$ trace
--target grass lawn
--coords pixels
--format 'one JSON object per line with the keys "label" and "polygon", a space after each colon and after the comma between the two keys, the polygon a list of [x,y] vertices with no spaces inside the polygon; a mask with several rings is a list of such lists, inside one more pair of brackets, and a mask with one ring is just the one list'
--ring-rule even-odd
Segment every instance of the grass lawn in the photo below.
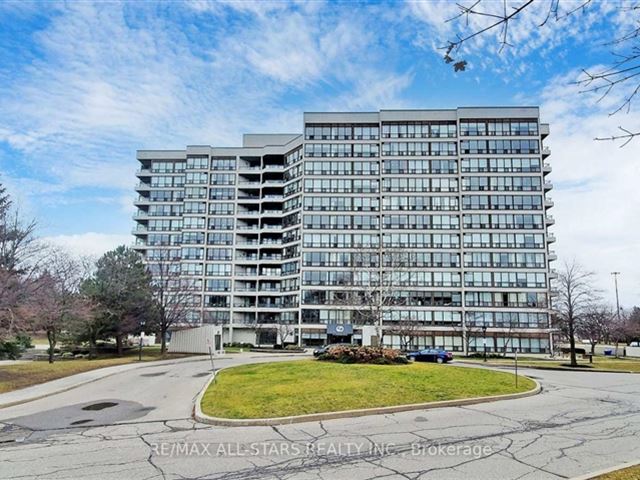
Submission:
{"label": "grass lawn", "polygon": [[640,465],[627,468],[606,474],[596,477],[592,480],[636,480],[640,479]]}
{"label": "grass lawn", "polygon": [[217,417],[237,419],[275,417],[388,406],[522,392],[532,389],[536,385],[529,379],[521,377],[518,390],[514,384],[514,375],[510,373],[421,363],[414,363],[407,365],[374,365],[329,363],[312,360],[248,365],[222,370],[204,395],[201,406],[204,413]]}
{"label": "grass lawn", "polygon": [[[79,373],[100,368],[138,362],[138,350],[126,352],[123,357],[104,357],[93,360],[82,359],[64,360],[56,360],[52,365],[45,361],[33,361],[12,365],[0,366],[0,393],[4,393]],[[184,357],[190,355],[184,354],[166,354],[161,357],[159,347],[147,347],[143,349],[142,362]]]}
{"label": "grass lawn", "polygon": [[[580,367],[588,368],[614,370],[640,372],[640,359],[605,357],[594,357],[592,365],[588,360],[579,358],[578,363]],[[570,362],[569,358],[558,360],[547,360],[530,358],[519,358],[518,363],[519,367],[536,366],[565,369]],[[488,359],[487,364],[492,365],[513,365],[514,361],[512,357],[507,359]],[[482,359],[462,359],[460,360],[478,362],[483,363]]]}

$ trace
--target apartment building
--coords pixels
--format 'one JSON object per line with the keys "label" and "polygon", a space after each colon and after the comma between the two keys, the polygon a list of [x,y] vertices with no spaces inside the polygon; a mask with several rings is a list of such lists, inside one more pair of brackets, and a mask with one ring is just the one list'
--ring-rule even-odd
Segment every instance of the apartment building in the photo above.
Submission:
{"label": "apartment building", "polygon": [[226,342],[321,344],[338,341],[388,344],[395,347],[441,347],[455,351],[499,351],[544,352],[550,350],[550,303],[554,236],[547,230],[555,221],[547,213],[554,203],[546,196],[552,185],[546,178],[552,168],[544,161],[551,153],[543,144],[550,128],[540,120],[538,107],[498,107],[439,110],[389,110],[349,113],[305,113],[302,134],[244,135],[242,148],[188,146],[184,151],[144,150],[137,154],[140,163],[135,234],[137,248],[151,264],[156,258],[171,258],[181,276],[194,284],[193,301],[184,322],[224,324]]}

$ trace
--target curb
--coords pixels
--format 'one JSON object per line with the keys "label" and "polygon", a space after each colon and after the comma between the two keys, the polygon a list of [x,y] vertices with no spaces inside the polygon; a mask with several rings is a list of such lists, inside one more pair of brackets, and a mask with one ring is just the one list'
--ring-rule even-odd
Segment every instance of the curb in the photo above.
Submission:
{"label": "curb", "polygon": [[[0,403],[0,410],[6,408],[31,402],[50,396],[66,392],[85,385],[113,376],[122,373],[137,369],[148,368],[156,366],[169,365],[180,363],[186,363],[209,360],[207,356],[207,358],[195,360],[191,359],[183,361],[177,361],[180,359],[168,360],[162,360],[145,362],[139,365],[133,364],[118,365],[110,367],[102,367],[105,368],[116,368],[120,366],[135,365],[134,367],[111,372],[99,377],[90,379],[46,393],[39,394],[32,397],[27,398],[5,403]],[[230,357],[218,357],[218,359],[227,359]],[[44,385],[49,382],[44,382],[46,383],[33,385],[34,386]],[[8,393],[18,392],[23,389],[19,389]],[[61,380],[69,377],[60,377]],[[79,375],[87,372],[82,372],[76,375]],[[101,370],[101,368],[97,368],[96,370]],[[60,379],[50,380],[55,381]],[[168,362],[166,363],[159,363],[161,362]]]}
{"label": "curb", "polygon": [[595,480],[599,476],[614,472],[628,468],[640,465],[640,462],[636,461],[627,462],[613,467],[590,473],[576,477],[571,478],[570,480]]}
{"label": "curb", "polygon": [[542,390],[540,383],[533,378],[525,377],[535,382],[535,387],[527,392],[483,397],[476,397],[461,399],[382,407],[310,414],[270,418],[250,419],[232,419],[213,417],[203,413],[201,407],[201,401],[209,386],[213,383],[218,372],[234,366],[229,366],[215,371],[204,387],[196,397],[193,412],[194,420],[206,424],[220,426],[272,426],[306,422],[345,418],[353,418],[363,416],[396,413],[417,410],[462,406],[506,400],[525,398],[539,394]]}
{"label": "curb", "polygon": [[[553,371],[587,372],[598,373],[608,373],[631,374],[640,374],[640,372],[624,370],[601,369],[591,368],[558,367],[540,366],[518,365],[518,369],[531,369]],[[488,361],[486,365],[479,362],[469,362],[461,360],[455,362],[467,365],[476,365],[501,369],[513,370],[515,366],[502,364],[492,364]]]}

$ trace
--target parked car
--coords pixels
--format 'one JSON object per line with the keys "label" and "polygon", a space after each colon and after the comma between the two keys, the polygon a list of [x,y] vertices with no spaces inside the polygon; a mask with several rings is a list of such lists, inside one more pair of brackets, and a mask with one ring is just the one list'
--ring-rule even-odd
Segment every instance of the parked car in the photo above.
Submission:
{"label": "parked car", "polygon": [[426,362],[446,363],[453,360],[453,354],[445,350],[437,349],[427,349],[408,353],[406,357],[410,360]]}
{"label": "parked car", "polygon": [[331,344],[325,345],[316,349],[313,351],[313,355],[316,357],[325,353],[327,353],[330,348],[337,347],[342,347],[340,346],[348,347],[355,346],[355,345],[347,343],[334,343],[336,344]]}

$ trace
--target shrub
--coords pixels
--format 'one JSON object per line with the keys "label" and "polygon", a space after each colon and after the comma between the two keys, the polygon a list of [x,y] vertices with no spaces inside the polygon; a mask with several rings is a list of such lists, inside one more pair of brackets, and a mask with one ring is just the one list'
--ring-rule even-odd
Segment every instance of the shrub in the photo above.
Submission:
{"label": "shrub", "polygon": [[20,333],[15,336],[15,341],[22,349],[26,349],[33,348],[32,339],[29,335],[22,333]]}
{"label": "shrub", "polygon": [[222,346],[226,347],[230,347],[248,349],[254,348],[254,345],[251,343],[235,342],[231,342],[233,343],[226,343]]}
{"label": "shrub", "polygon": [[331,348],[325,353],[317,358],[322,361],[331,361],[348,364],[351,363],[363,363],[383,365],[400,364],[404,364],[408,363],[407,358],[398,350],[378,347],[360,346],[337,346]]}
{"label": "shrub", "polygon": [[6,359],[15,360],[19,358],[24,350],[22,346],[16,341],[6,340],[8,341],[0,341],[0,359]]}

